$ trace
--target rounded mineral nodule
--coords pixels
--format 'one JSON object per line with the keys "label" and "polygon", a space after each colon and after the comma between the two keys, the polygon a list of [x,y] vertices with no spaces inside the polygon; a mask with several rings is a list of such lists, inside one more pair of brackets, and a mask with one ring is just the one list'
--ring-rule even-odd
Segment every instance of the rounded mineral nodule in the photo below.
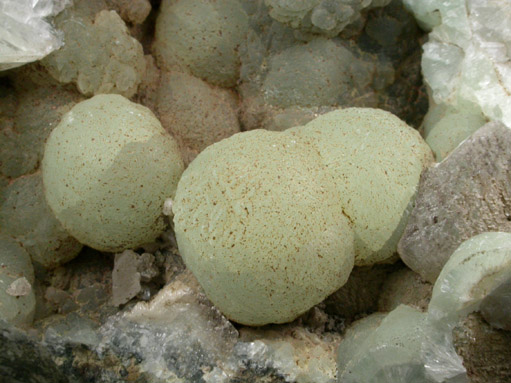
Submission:
{"label": "rounded mineral nodule", "polygon": [[33,288],[34,279],[34,270],[28,253],[12,238],[0,232],[0,320],[4,320],[15,325],[28,325],[32,322],[35,311],[35,296]]}
{"label": "rounded mineral nodule", "polygon": [[410,213],[422,170],[433,161],[433,154],[418,132],[394,115],[383,110],[368,108],[348,108],[331,112],[319,117],[302,127],[293,128],[287,131],[298,139],[310,138],[317,147],[323,159],[325,170],[331,173],[335,180],[345,213],[354,221],[355,239],[355,264],[361,266],[387,261],[392,258],[396,251],[398,242],[404,230],[407,218]]}
{"label": "rounded mineral nodule", "polygon": [[180,252],[186,264],[197,278],[208,296],[224,315],[237,322],[248,325],[289,322],[331,294],[345,283],[352,269],[354,260],[353,231],[347,218],[343,216],[339,195],[331,176],[324,171],[321,159],[315,148],[306,142],[299,142],[286,133],[256,130],[237,134],[205,149],[190,165],[180,180],[173,205],[175,230]]}
{"label": "rounded mineral nodule", "polygon": [[165,199],[173,196],[184,166],[175,140],[162,127],[160,123],[149,109],[134,103],[119,95],[99,95],[75,105],[52,132],[46,144],[42,167],[45,195],[50,208],[66,230],[80,242],[98,250],[115,252],[153,241],[165,228],[162,210]]}
{"label": "rounded mineral nodule", "polygon": [[229,87],[236,85],[239,75],[240,61],[238,51],[248,31],[248,18],[240,4],[237,0],[163,0],[156,24],[154,50],[160,66],[168,70],[175,69],[185,69],[190,71],[193,75],[201,78],[212,84]]}

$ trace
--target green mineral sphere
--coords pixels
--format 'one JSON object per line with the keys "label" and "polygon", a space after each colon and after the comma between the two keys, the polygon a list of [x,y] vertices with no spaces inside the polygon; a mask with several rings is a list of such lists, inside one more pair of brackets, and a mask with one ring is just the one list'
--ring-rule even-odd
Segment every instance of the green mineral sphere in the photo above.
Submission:
{"label": "green mineral sphere", "polygon": [[134,247],[154,240],[165,228],[164,220],[161,214],[164,200],[174,195],[179,178],[183,170],[183,163],[177,145],[171,136],[165,132],[160,123],[149,109],[134,103],[119,95],[98,95],[73,107],[52,132],[47,142],[42,165],[45,193],[48,204],[56,217],[67,231],[80,242],[98,250],[115,252]]}
{"label": "green mineral sphere", "polygon": [[331,176],[323,170],[321,159],[315,148],[307,142],[298,142],[286,133],[256,130],[237,134],[205,149],[188,167],[179,183],[173,209],[176,236],[180,252],[186,264],[194,274],[211,300],[228,318],[245,325],[261,325],[269,323],[284,323],[292,320],[331,294],[345,283],[352,269],[354,260],[353,233],[348,219],[343,216],[339,195]]}
{"label": "green mineral sphere", "polygon": [[433,160],[431,151],[418,132],[392,114],[382,110],[367,108],[348,108],[331,112],[319,117],[302,127],[293,128],[287,131],[298,139],[308,138],[315,142],[327,169],[333,176],[341,197],[344,210],[354,223],[355,237],[355,264],[362,266],[387,261],[394,255],[411,209],[422,170]]}
{"label": "green mineral sphere", "polygon": [[154,49],[161,67],[167,69],[187,69],[195,76],[204,79],[212,84],[229,87],[236,85],[239,74],[240,61],[238,51],[246,36],[248,29],[248,18],[238,0],[163,0],[156,24]]}

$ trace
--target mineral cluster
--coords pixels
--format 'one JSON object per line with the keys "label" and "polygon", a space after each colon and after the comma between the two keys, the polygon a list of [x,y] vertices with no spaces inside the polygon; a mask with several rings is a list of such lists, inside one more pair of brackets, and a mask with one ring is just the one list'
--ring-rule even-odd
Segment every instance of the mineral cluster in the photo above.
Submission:
{"label": "mineral cluster", "polygon": [[510,73],[511,8],[506,0],[0,0],[0,382],[75,383],[352,383],[502,383],[511,381],[511,97]]}

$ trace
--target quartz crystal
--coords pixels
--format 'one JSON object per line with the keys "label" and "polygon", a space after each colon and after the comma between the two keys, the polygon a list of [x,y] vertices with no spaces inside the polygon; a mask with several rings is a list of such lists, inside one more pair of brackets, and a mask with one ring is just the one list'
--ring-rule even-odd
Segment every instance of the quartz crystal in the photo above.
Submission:
{"label": "quartz crystal", "polygon": [[53,27],[47,18],[55,15],[62,11],[63,8],[71,2],[68,0],[3,0],[0,4],[0,70],[4,70],[19,66],[29,62],[35,61],[40,59],[57,49],[63,44],[62,34]]}
{"label": "quartz crystal", "polygon": [[3,232],[12,236],[18,240],[29,254],[34,262],[46,268],[52,268],[68,261],[73,258],[80,252],[82,245],[68,234],[54,216],[46,203],[44,195],[41,174],[38,172],[15,180],[4,191],[3,203],[0,197],[0,226]]}
{"label": "quartz crystal", "polygon": [[302,141],[287,133],[258,130],[237,134],[209,147],[198,156],[185,171],[179,183],[173,207],[175,231],[180,253],[186,264],[198,279],[208,296],[219,310],[230,319],[243,324],[254,325],[289,322],[321,301],[345,283],[353,266],[353,233],[349,220],[343,214],[338,192],[329,174],[323,171],[323,162],[315,146],[306,141]]}
{"label": "quartz crystal", "polygon": [[511,66],[509,45],[511,40],[511,8],[507,0],[454,0],[450,1],[436,0],[404,0],[405,4],[415,15],[425,28],[431,31],[428,40],[424,45],[424,54],[422,60],[424,79],[431,91],[435,103],[457,106],[467,102],[477,105],[471,112],[481,111],[489,119],[501,121],[511,127]]}
{"label": "quartz crystal", "polygon": [[426,170],[421,179],[418,195],[403,235],[399,243],[398,250],[402,260],[413,270],[430,282],[434,282],[446,262],[457,247],[472,236],[487,231],[511,231],[511,187],[509,173],[511,154],[511,131],[500,123],[492,122],[480,129],[451,153],[443,162]]}

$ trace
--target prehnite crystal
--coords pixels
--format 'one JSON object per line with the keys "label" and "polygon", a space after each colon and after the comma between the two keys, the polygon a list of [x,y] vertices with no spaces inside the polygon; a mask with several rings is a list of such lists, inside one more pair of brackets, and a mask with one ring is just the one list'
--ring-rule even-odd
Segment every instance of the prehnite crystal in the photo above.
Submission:
{"label": "prehnite crystal", "polygon": [[52,132],[47,142],[42,165],[45,193],[48,204],[65,229],[79,241],[99,250],[110,251],[119,251],[153,241],[165,228],[162,210],[165,199],[173,196],[184,166],[176,143],[164,129],[151,111],[118,95],[98,95],[75,106]]}
{"label": "prehnite crystal", "polygon": [[237,113],[238,107],[237,98],[234,92],[210,85],[204,81],[188,74],[176,72],[162,72],[156,99],[156,110],[163,127],[176,138],[187,164],[208,146],[241,131],[240,130]]}
{"label": "prehnite crystal", "polygon": [[180,252],[186,264],[195,275],[208,296],[224,315],[239,323],[253,325],[288,322],[318,303],[345,283],[353,266],[353,232],[349,221],[343,214],[339,193],[329,173],[324,171],[322,159],[313,145],[286,133],[257,130],[235,135],[207,148],[193,161],[183,175],[179,183],[173,208],[175,230]]}
{"label": "prehnite crystal", "polygon": [[161,5],[160,11],[156,24],[154,50],[160,66],[168,70],[188,70],[192,74],[213,84],[228,87],[235,86],[239,77],[240,60],[238,51],[248,31],[248,17],[237,0],[164,0]]}
{"label": "prehnite crystal", "polygon": [[413,270],[430,282],[434,282],[452,253],[464,241],[477,234],[488,231],[511,231],[511,181],[509,177],[511,154],[511,129],[497,122],[491,122],[481,128],[452,152],[443,162],[424,171],[420,182],[416,202],[398,246],[398,251],[402,260]]}
{"label": "prehnite crystal", "polygon": [[0,198],[0,225],[2,232],[10,235],[18,240],[29,254],[34,262],[46,268],[53,268],[70,260],[76,256],[83,246],[68,234],[56,219],[47,205],[44,195],[41,175],[40,172],[18,178],[6,188],[4,194]]}
{"label": "prehnite crystal", "polygon": [[2,233],[0,236],[0,319],[7,321],[15,325],[30,325],[33,319],[35,310],[35,296],[32,286],[34,282],[34,270],[30,258],[28,254],[21,245],[7,235]]}
{"label": "prehnite crystal", "polygon": [[355,236],[355,265],[368,265],[389,260],[394,254],[412,208],[421,172],[433,161],[431,150],[416,131],[392,114],[382,110],[366,108],[348,108],[324,114],[306,125],[288,130],[298,139],[308,139],[318,149],[327,172],[331,174],[338,189],[344,211],[354,224]]}
{"label": "prehnite crystal", "polygon": [[62,48],[45,58],[42,62],[48,71],[54,78],[63,83],[75,83],[79,91],[83,94],[89,96],[100,93],[116,93],[131,98],[136,92],[146,69],[142,45],[129,34],[126,24],[115,11],[102,10],[94,14],[94,5],[101,9],[101,4],[97,0],[88,8],[86,3],[82,0],[56,18],[56,25],[63,31],[66,43]]}

